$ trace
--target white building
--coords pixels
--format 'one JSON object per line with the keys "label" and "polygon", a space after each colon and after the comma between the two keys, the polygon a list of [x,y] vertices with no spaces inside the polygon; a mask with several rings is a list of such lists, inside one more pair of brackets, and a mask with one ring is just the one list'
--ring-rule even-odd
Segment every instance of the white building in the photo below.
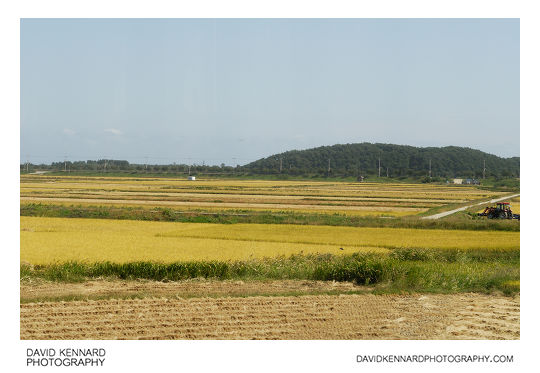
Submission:
{"label": "white building", "polygon": [[463,183],[463,179],[453,179],[453,183],[456,184],[461,184]]}
{"label": "white building", "polygon": [[188,176],[188,180],[193,181],[197,180],[196,179],[196,177],[194,176]]}

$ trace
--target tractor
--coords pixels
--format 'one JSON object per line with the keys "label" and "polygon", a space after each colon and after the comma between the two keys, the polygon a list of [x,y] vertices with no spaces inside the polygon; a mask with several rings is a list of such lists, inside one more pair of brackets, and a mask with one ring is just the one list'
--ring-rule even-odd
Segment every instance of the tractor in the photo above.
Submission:
{"label": "tractor", "polygon": [[520,220],[520,214],[513,214],[509,202],[498,202],[495,207],[486,207],[484,211],[477,216],[487,216],[488,219],[515,219]]}

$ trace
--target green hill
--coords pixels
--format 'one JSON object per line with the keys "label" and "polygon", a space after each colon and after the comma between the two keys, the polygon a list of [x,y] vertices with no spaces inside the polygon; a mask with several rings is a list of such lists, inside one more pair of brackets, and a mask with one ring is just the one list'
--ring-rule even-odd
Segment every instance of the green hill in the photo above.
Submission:
{"label": "green hill", "polygon": [[[390,177],[422,177],[428,175],[431,160],[432,177],[461,177],[466,178],[481,177],[485,160],[486,177],[519,177],[520,169],[520,157],[503,158],[474,149],[454,146],[442,147],[418,147],[388,144],[358,143],[360,144],[342,144],[330,146],[325,146],[304,150],[293,150],[267,157],[248,164],[242,168],[252,173],[261,174],[274,174],[279,173],[293,175],[309,175],[356,176],[360,175],[367,176],[379,175],[379,158],[381,167],[381,176],[386,176],[387,171]],[[330,161],[330,173],[328,173],[328,165]]]}

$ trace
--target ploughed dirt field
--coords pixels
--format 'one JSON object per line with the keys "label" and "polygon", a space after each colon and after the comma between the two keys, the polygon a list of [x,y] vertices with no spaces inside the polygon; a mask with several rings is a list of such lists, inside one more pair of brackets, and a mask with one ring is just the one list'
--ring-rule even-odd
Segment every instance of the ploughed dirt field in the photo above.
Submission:
{"label": "ploughed dirt field", "polygon": [[375,295],[367,293],[364,288],[348,283],[343,283],[289,280],[261,282],[193,281],[163,283],[147,281],[90,281],[78,284],[21,283],[21,339],[520,339],[520,298],[467,293],[455,294]]}

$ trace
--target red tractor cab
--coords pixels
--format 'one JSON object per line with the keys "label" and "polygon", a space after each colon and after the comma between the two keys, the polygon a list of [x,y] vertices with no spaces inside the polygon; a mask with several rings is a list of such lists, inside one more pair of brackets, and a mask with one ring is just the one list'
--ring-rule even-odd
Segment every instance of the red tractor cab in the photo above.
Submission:
{"label": "red tractor cab", "polygon": [[486,216],[490,219],[520,219],[519,214],[513,214],[511,210],[510,203],[506,202],[498,202],[495,207],[486,207],[484,211],[478,214],[480,216]]}

